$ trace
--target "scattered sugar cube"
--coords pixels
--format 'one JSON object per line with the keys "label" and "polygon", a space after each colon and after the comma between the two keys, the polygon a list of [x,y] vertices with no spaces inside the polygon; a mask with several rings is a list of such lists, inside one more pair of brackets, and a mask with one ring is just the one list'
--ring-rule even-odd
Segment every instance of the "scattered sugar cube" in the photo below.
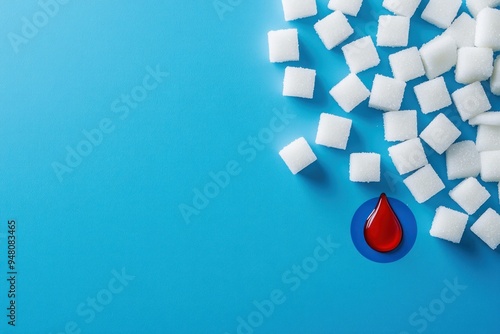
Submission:
{"label": "scattered sugar cube", "polygon": [[318,144],[333,148],[342,149],[346,149],[347,144],[352,124],[352,120],[345,118],[326,113],[321,113],[320,118],[317,134],[315,142]]}
{"label": "scattered sugar cube", "polygon": [[391,111],[400,109],[404,94],[406,83],[400,80],[391,78],[378,74],[376,74],[373,81],[372,90],[370,97],[369,103],[369,107],[385,111]]}
{"label": "scattered sugar cube", "polygon": [[486,151],[480,152],[481,173],[481,179],[486,182],[500,182],[500,150],[495,151]]}
{"label": "scattered sugar cube", "polygon": [[453,143],[460,136],[461,132],[443,113],[438,114],[420,134],[421,139],[423,140],[433,149],[439,154],[444,153]]}
{"label": "scattered sugar cube", "polygon": [[482,9],[477,16],[476,23],[475,46],[491,48],[495,51],[500,51],[500,10],[487,7]]}
{"label": "scattered sugar cube", "polygon": [[408,110],[406,111],[393,111],[387,112],[383,114],[384,132],[386,142],[387,141],[403,141],[417,137],[417,115],[416,110]]}
{"label": "scattered sugar cube", "polygon": [[476,25],[476,21],[470,16],[466,13],[462,13],[446,30],[442,35],[447,35],[453,38],[459,48],[464,47],[469,47],[474,46],[475,35]]}
{"label": "scattered sugar cube", "polygon": [[417,8],[421,2],[421,0],[384,0],[382,4],[383,7],[397,15],[409,17],[413,16]]}
{"label": "scattered sugar cube", "polygon": [[302,98],[312,99],[314,91],[316,71],[311,69],[301,68],[297,67],[293,67],[287,66],[285,70],[283,86],[283,96],[301,97]]}
{"label": "scattered sugar cube", "polygon": [[455,79],[458,83],[467,84],[474,83],[472,82],[486,80],[490,78],[493,72],[493,50],[489,48],[467,47],[458,49],[458,54],[455,75]]}
{"label": "scattered sugar cube", "polygon": [[299,61],[299,50],[298,33],[297,29],[282,29],[284,30],[268,31],[269,56],[270,62],[275,63],[279,63],[289,61]]}
{"label": "scattered sugar cube", "polygon": [[436,37],[432,40],[425,44],[420,49],[420,54],[428,79],[432,79],[441,75],[449,71],[452,67],[456,65],[457,59],[457,45],[452,37],[445,35],[441,35]]}
{"label": "scattered sugar cube", "polygon": [[399,174],[402,175],[415,170],[428,164],[428,161],[423,148],[420,138],[414,138],[392,146],[388,148],[389,154]]}
{"label": "scattered sugar cube", "polygon": [[423,65],[418,49],[416,47],[413,47],[397,52],[393,54],[389,55],[389,60],[392,72],[395,78],[406,82],[419,77],[425,75],[425,71]]}
{"label": "scattered sugar cube", "polygon": [[489,112],[485,112],[471,118],[468,121],[470,125],[485,125],[500,126],[500,112],[496,111],[491,111]]}
{"label": "scattered sugar cube", "polygon": [[346,45],[341,48],[351,73],[358,73],[378,65],[380,61],[376,48],[370,36],[366,36],[350,43]]}
{"label": "scattered sugar cube", "polygon": [[468,215],[448,208],[443,206],[437,208],[432,224],[430,231],[430,235],[434,237],[440,238],[455,243],[460,243],[463,234],[468,220]]}
{"label": "scattered sugar cube", "polygon": [[450,146],[446,152],[446,159],[447,175],[449,180],[471,177],[476,177],[479,175],[481,168],[479,151],[478,153],[475,143],[472,141],[467,140],[467,141],[458,142]]}
{"label": "scattered sugar cube", "polygon": [[342,80],[330,90],[330,94],[345,112],[349,112],[370,96],[370,92],[357,76],[357,75],[351,73],[346,77]]}
{"label": "scattered sugar cube", "polygon": [[348,0],[350,1],[342,0],[330,0],[328,4],[328,8],[335,11],[336,10],[340,11],[346,15],[357,16],[362,4],[362,0]]}
{"label": "scattered sugar cube", "polygon": [[354,31],[344,14],[340,11],[335,11],[316,23],[314,26],[316,32],[327,49],[330,50],[341,43],[354,33]]}
{"label": "scattered sugar cube", "polygon": [[445,186],[440,178],[431,165],[427,163],[427,165],[421,168],[411,175],[404,180],[403,181],[408,188],[415,199],[418,203],[422,203],[426,201],[438,193],[445,188]]}
{"label": "scattered sugar cube", "polygon": [[426,21],[440,28],[445,29],[449,27],[457,15],[459,9],[462,4],[462,0],[430,0],[422,13],[421,18]]}
{"label": "scattered sugar cube", "polygon": [[483,125],[479,125],[477,130],[476,145],[478,151],[491,151],[500,150],[500,126]]}
{"label": "scattered sugar cube", "polygon": [[374,153],[352,153],[350,156],[349,173],[350,177],[350,181],[355,182],[380,182],[380,163],[381,159],[380,154]]}
{"label": "scattered sugar cube", "polygon": [[477,179],[473,177],[469,177],[461,182],[454,188],[449,192],[450,197],[468,214],[471,215],[475,213],[491,196],[489,192],[481,185]]}
{"label": "scattered sugar cube", "polygon": [[286,164],[292,173],[292,174],[296,174],[317,160],[317,158],[311,148],[307,142],[304,137],[300,137],[289,144],[282,149],[279,154]]}
{"label": "scattered sugar cube", "polygon": [[403,16],[381,15],[378,20],[377,41],[377,46],[398,47],[404,47],[408,45],[408,40],[410,24],[410,18]]}
{"label": "scattered sugar cube", "polygon": [[492,75],[490,79],[490,86],[491,92],[495,95],[500,96],[500,56],[498,56],[495,61],[494,66],[494,70]]}
{"label": "scattered sugar cube", "polygon": [[465,121],[483,112],[487,111],[491,109],[491,105],[482,86],[480,82],[475,82],[457,90],[451,94],[452,98],[463,121]]}
{"label": "scattered sugar cube", "polygon": [[438,77],[431,80],[427,81],[415,86],[414,89],[416,96],[422,112],[425,114],[439,110],[451,105],[452,101],[446,85],[445,81],[443,77]]}
{"label": "scattered sugar cube", "polygon": [[489,7],[494,7],[498,5],[497,0],[466,0],[466,5],[470,13],[475,17],[477,17],[478,13],[484,8]]}
{"label": "scattered sugar cube", "polygon": [[495,211],[491,208],[488,208],[478,219],[471,227],[471,231],[475,234],[492,249],[495,250],[500,243],[500,215]]}
{"label": "scattered sugar cube", "polygon": [[307,17],[313,16],[317,14],[316,0],[282,0],[282,4],[284,13],[285,20],[290,21]]}

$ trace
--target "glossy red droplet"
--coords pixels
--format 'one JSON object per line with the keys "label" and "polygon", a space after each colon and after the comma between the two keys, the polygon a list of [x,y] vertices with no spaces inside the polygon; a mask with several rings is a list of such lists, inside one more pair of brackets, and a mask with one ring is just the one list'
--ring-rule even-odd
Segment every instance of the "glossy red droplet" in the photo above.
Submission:
{"label": "glossy red droplet", "polygon": [[371,248],[379,252],[384,252],[384,253],[392,251],[398,247],[402,240],[403,232],[401,224],[397,216],[393,210],[384,192],[380,197],[376,206],[366,221],[364,229],[364,236],[367,243]]}

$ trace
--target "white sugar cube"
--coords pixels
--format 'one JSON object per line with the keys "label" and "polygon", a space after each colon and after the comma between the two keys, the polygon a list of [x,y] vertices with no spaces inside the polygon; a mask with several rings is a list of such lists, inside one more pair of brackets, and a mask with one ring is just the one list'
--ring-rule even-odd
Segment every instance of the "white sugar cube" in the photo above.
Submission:
{"label": "white sugar cube", "polygon": [[472,82],[486,80],[490,78],[493,72],[493,51],[489,48],[467,47],[458,49],[458,54],[455,75],[455,79],[458,83],[467,84],[474,83]]}
{"label": "white sugar cube", "polygon": [[362,0],[348,0],[350,1],[342,0],[330,0],[328,4],[328,8],[335,11],[336,10],[340,11],[346,15],[357,16],[362,4]]}
{"label": "white sugar cube", "polygon": [[496,51],[500,50],[500,10],[487,7],[481,10],[477,16],[476,23],[475,46],[481,47],[485,47],[490,48]]}
{"label": "white sugar cube", "polygon": [[461,182],[454,188],[449,192],[450,197],[468,214],[471,215],[475,213],[491,196],[489,192],[479,182],[476,178],[471,177],[466,179]]}
{"label": "white sugar cube", "polygon": [[385,111],[391,111],[400,109],[404,94],[406,83],[400,80],[387,77],[382,75],[376,74],[373,82],[372,89],[369,102],[369,107]]}
{"label": "white sugar cube", "polygon": [[473,117],[468,120],[469,124],[474,126],[477,125],[485,125],[500,126],[500,112],[496,111],[491,111],[489,112],[485,112]]}
{"label": "white sugar cube", "polygon": [[412,47],[407,49],[400,51],[390,55],[389,56],[390,67],[395,78],[406,82],[419,77],[425,75],[425,71],[423,65],[418,49],[416,47]]}
{"label": "white sugar cube", "polygon": [[352,153],[350,156],[349,173],[350,177],[350,181],[355,182],[380,182],[380,163],[381,159],[380,154],[374,153]]}
{"label": "white sugar cube", "polygon": [[481,179],[486,182],[500,182],[500,150],[495,151],[486,151],[480,152],[481,172]]}
{"label": "white sugar cube", "polygon": [[341,48],[345,58],[348,66],[351,73],[358,73],[378,65],[380,61],[376,48],[370,36],[366,36],[350,43],[346,45]]}
{"label": "white sugar cube", "polygon": [[398,47],[404,47],[408,45],[408,40],[410,24],[410,20],[409,17],[402,16],[382,15],[378,19],[377,42],[377,46]]}
{"label": "white sugar cube", "polygon": [[283,85],[283,96],[301,97],[302,98],[312,99],[314,91],[316,71],[315,70],[289,66],[285,68],[285,71]]}
{"label": "white sugar cube", "polygon": [[330,90],[330,94],[345,112],[349,112],[370,96],[370,92],[357,76],[357,75],[351,73],[346,77],[342,80]]}
{"label": "white sugar cube", "polygon": [[430,0],[428,4],[422,13],[421,18],[426,21],[440,28],[445,29],[449,27],[457,15],[459,9],[462,3],[462,0]]}
{"label": "white sugar cube", "polygon": [[432,224],[430,231],[430,235],[434,237],[440,238],[455,243],[460,243],[463,234],[468,220],[468,215],[448,208],[443,206],[437,208]]}
{"label": "white sugar cube", "polygon": [[476,21],[466,13],[462,13],[446,30],[442,35],[447,35],[453,38],[459,48],[463,47],[474,46],[475,35],[476,25]]}
{"label": "white sugar cube", "polygon": [[427,144],[439,154],[444,153],[453,143],[460,136],[461,132],[443,113],[437,115],[421,133],[420,136]]}
{"label": "white sugar cube", "polygon": [[333,148],[342,149],[346,148],[351,129],[352,124],[352,120],[345,118],[326,113],[321,113],[320,118],[317,134],[315,142],[318,144]]}
{"label": "white sugar cube", "polygon": [[500,56],[498,56],[495,61],[494,66],[494,70],[492,75],[490,79],[490,86],[491,92],[495,95],[500,96]]}
{"label": "white sugar cube", "polygon": [[383,114],[384,134],[386,141],[403,141],[417,137],[417,115],[416,110],[409,110],[405,111],[393,111],[387,112]]}
{"label": "white sugar cube", "polygon": [[282,0],[282,4],[284,13],[285,20],[290,21],[307,17],[313,16],[317,14],[316,0]]}
{"label": "white sugar cube", "polygon": [[402,175],[415,170],[429,163],[426,156],[420,138],[414,138],[392,146],[388,148],[389,154],[398,172],[398,173]]}
{"label": "white sugar cube", "polygon": [[416,96],[422,112],[425,114],[439,110],[451,105],[452,101],[446,85],[445,81],[443,77],[438,77],[431,80],[427,81],[415,86],[414,89]]}
{"label": "white sugar cube", "polygon": [[451,180],[469,177],[477,177],[481,171],[480,156],[473,141],[461,141],[463,142],[458,142],[450,146],[446,152],[446,163],[448,180]]}
{"label": "white sugar cube", "polygon": [[500,126],[483,125],[479,125],[477,131],[476,142],[476,146],[478,151],[491,151],[500,150]]}
{"label": "white sugar cube", "polygon": [[463,121],[465,121],[483,112],[487,111],[491,109],[491,105],[482,86],[480,82],[475,82],[457,90],[451,94],[452,98]]}
{"label": "white sugar cube", "polygon": [[319,21],[314,25],[314,29],[327,49],[330,50],[341,43],[349,37],[354,31],[344,14],[340,11],[335,11]]}
{"label": "white sugar cube", "polygon": [[397,15],[400,15],[408,17],[412,17],[414,14],[417,8],[421,2],[421,0],[384,0],[382,4],[383,7]]}
{"label": "white sugar cube", "polygon": [[497,212],[490,208],[488,208],[478,219],[471,227],[471,231],[475,234],[492,249],[495,250],[500,243],[500,216]]}
{"label": "white sugar cube", "polygon": [[286,164],[292,173],[292,174],[296,174],[317,160],[317,158],[311,148],[307,142],[304,137],[300,137],[289,144],[282,149],[279,154]]}
{"label": "white sugar cube", "polygon": [[425,44],[420,49],[420,55],[428,78],[432,79],[449,71],[452,67],[456,65],[457,57],[457,45],[452,37],[446,35],[442,35],[437,37]]}
{"label": "white sugar cube", "polygon": [[428,164],[418,170],[403,181],[408,188],[415,199],[419,203],[425,202],[445,188],[445,186],[440,178],[433,168],[430,164]]}
{"label": "white sugar cube", "polygon": [[284,30],[269,31],[268,34],[269,56],[270,62],[275,63],[290,61],[299,61],[299,50],[298,33],[297,29],[282,29]]}
{"label": "white sugar cube", "polygon": [[475,17],[477,17],[478,13],[483,9],[487,7],[494,7],[498,5],[498,0],[466,0],[466,5],[470,13]]}

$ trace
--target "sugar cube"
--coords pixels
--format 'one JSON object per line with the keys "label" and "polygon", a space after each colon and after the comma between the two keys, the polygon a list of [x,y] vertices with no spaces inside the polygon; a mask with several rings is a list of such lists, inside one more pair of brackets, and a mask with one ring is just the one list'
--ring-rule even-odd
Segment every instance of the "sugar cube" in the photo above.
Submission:
{"label": "sugar cube", "polygon": [[290,21],[307,17],[313,16],[317,14],[316,0],[282,0],[282,4],[284,13],[285,20]]}
{"label": "sugar cube", "polygon": [[421,0],[384,0],[382,4],[383,7],[397,15],[400,15],[408,17],[412,17],[414,14],[417,8],[421,2]]}
{"label": "sugar cube", "polygon": [[495,61],[494,66],[494,70],[492,75],[490,79],[490,86],[491,92],[495,95],[500,96],[500,56],[498,56]]}
{"label": "sugar cube", "polygon": [[486,182],[500,182],[500,149],[495,151],[486,151],[480,152],[481,173],[481,179]]}
{"label": "sugar cube", "polygon": [[357,76],[356,74],[351,73],[346,77],[342,80],[330,90],[330,94],[345,112],[349,112],[370,96],[370,92]]}
{"label": "sugar cube", "polygon": [[475,35],[476,25],[476,21],[466,13],[463,13],[459,16],[458,16],[442,35],[447,35],[453,38],[459,48],[463,47],[474,46]]}
{"label": "sugar cube", "polygon": [[314,29],[327,49],[330,50],[336,46],[341,43],[354,33],[354,31],[348,21],[344,14],[340,11],[335,11],[319,21],[314,25]]}
{"label": "sugar cube", "polygon": [[458,54],[455,75],[455,79],[458,83],[467,84],[474,83],[472,82],[486,80],[490,78],[493,72],[493,51],[489,48],[467,47],[458,49]]}
{"label": "sugar cube", "polygon": [[404,180],[403,181],[408,188],[415,199],[419,203],[425,202],[445,188],[445,186],[440,178],[431,165],[427,163],[427,165],[421,168],[411,175]]}
{"label": "sugar cube", "polygon": [[383,114],[384,134],[386,141],[403,141],[417,137],[417,115],[416,110],[408,110],[404,111],[393,111],[387,112]]}
{"label": "sugar cube", "polygon": [[380,182],[380,163],[381,159],[380,154],[374,153],[352,153],[350,156],[349,173],[350,177],[350,181],[355,182]]}
{"label": "sugar cube", "polygon": [[430,231],[430,235],[434,237],[440,238],[455,243],[460,243],[463,234],[466,227],[467,221],[469,216],[465,214],[448,208],[443,206],[437,208],[432,224]]}
{"label": "sugar cube", "polygon": [[489,192],[481,185],[477,179],[473,177],[469,177],[461,182],[449,192],[450,197],[468,214],[471,215],[475,213],[491,196]]}
{"label": "sugar cube", "polygon": [[496,111],[491,111],[489,112],[485,112],[471,118],[468,121],[470,125],[485,125],[500,126],[500,112]]}
{"label": "sugar cube", "polygon": [[352,124],[352,120],[345,118],[326,113],[321,113],[320,118],[317,134],[315,142],[318,144],[323,145],[329,147],[340,149],[346,149],[347,144],[351,129]]}
{"label": "sugar cube", "polygon": [[292,173],[292,174],[296,174],[317,160],[317,158],[311,148],[307,142],[304,137],[300,137],[289,144],[282,149],[279,154]]}
{"label": "sugar cube", "polygon": [[297,67],[293,67],[287,66],[285,70],[283,86],[283,96],[301,97],[302,98],[312,99],[314,91],[316,71],[311,69],[301,68]]}
{"label": "sugar cube", "polygon": [[445,35],[440,35],[422,46],[420,49],[420,54],[428,79],[432,79],[449,71],[452,67],[456,65],[457,59],[457,45],[452,37]]}
{"label": "sugar cube", "polygon": [[404,47],[408,45],[408,40],[410,24],[410,18],[403,16],[381,15],[378,20],[377,41],[377,46],[398,47]]}
{"label": "sugar cube", "polygon": [[414,138],[392,146],[388,148],[389,154],[398,172],[398,173],[402,175],[415,170],[428,164],[428,161],[426,156],[420,138]]}
{"label": "sugar cube", "polygon": [[477,131],[476,142],[476,146],[478,151],[491,151],[500,150],[500,126],[484,125],[479,125]]}
{"label": "sugar cube", "polygon": [[425,114],[439,110],[451,105],[452,101],[445,82],[444,78],[441,76],[428,81],[427,81],[415,86],[414,89],[416,96],[422,112]]}
{"label": "sugar cube", "polygon": [[448,180],[451,180],[469,177],[476,177],[479,175],[481,168],[479,151],[478,153],[475,143],[472,141],[467,140],[467,141],[458,142],[450,146],[446,152],[446,163]]}
{"label": "sugar cube", "polygon": [[376,48],[370,36],[366,36],[350,43],[346,45],[341,48],[351,73],[358,73],[378,65],[380,61]]}
{"label": "sugar cube", "polygon": [[297,29],[284,29],[280,30],[272,31],[268,32],[269,56],[270,62],[275,63],[290,61],[299,61],[299,52],[298,33]]}
{"label": "sugar cube", "polygon": [[487,7],[482,9],[477,16],[476,23],[475,46],[491,48],[495,51],[500,51],[500,10]]}
{"label": "sugar cube", "polygon": [[462,3],[462,0],[430,0],[422,13],[421,18],[426,21],[440,28],[445,29],[449,27],[457,15],[459,9]]}
{"label": "sugar cube", "polygon": [[452,98],[463,121],[465,121],[483,112],[487,111],[491,109],[491,105],[482,86],[480,82],[475,82],[457,90],[451,94]]}
{"label": "sugar cube", "polygon": [[500,215],[496,211],[489,207],[477,220],[471,227],[471,231],[475,234],[492,249],[495,250],[500,243]]}
{"label": "sugar cube", "polygon": [[478,13],[484,8],[489,7],[494,7],[498,5],[498,0],[466,0],[466,5],[470,13],[475,17],[477,17]]}
{"label": "sugar cube", "polygon": [[376,74],[373,82],[372,89],[369,102],[369,107],[385,111],[392,111],[400,109],[404,94],[406,83],[400,80],[391,78],[378,74]]}
{"label": "sugar cube", "polygon": [[332,10],[338,10],[347,15],[356,16],[357,16],[362,4],[362,0],[351,0],[347,1],[343,0],[330,0],[328,4],[328,8]]}
{"label": "sugar cube", "polygon": [[423,140],[433,149],[439,154],[444,153],[453,143],[460,136],[461,132],[443,113],[438,114],[420,134],[421,139]]}
{"label": "sugar cube", "polygon": [[407,49],[400,51],[390,55],[389,56],[390,67],[395,78],[406,82],[419,77],[425,75],[425,71],[423,65],[418,49],[416,47],[412,47]]}

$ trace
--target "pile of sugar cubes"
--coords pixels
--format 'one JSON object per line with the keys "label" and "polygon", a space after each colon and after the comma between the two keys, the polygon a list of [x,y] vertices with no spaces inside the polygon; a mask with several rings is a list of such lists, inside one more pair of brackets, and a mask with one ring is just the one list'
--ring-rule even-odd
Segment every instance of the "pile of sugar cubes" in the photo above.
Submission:
{"label": "pile of sugar cubes", "polygon": [[[494,52],[500,51],[500,9],[500,0],[466,0],[466,6],[470,15],[464,12],[459,15],[463,0],[428,0],[420,18],[445,32],[419,47],[409,45],[410,21],[422,0],[383,0],[382,6],[395,15],[379,15],[376,44],[369,35],[340,47],[351,73],[332,87],[329,93],[343,111],[348,114],[368,98],[368,106],[382,111],[385,140],[394,143],[388,150],[389,156],[400,175],[410,174],[403,181],[417,202],[422,204],[444,189],[445,185],[428,160],[424,148],[424,143],[439,155],[445,154],[448,180],[464,179],[448,193],[464,212],[460,212],[443,206],[437,208],[430,232],[432,236],[459,244],[470,216],[475,214],[491,196],[487,189],[479,182],[478,175],[483,182],[500,182],[500,112],[490,111],[492,107],[481,82],[488,80],[491,94],[500,95],[500,55],[494,60]],[[334,12],[314,23],[314,29],[327,50],[333,49],[348,39],[355,32],[347,16],[357,16],[364,0],[330,0],[327,7]],[[314,143],[339,150],[346,150],[353,125],[352,119],[328,113],[321,113]],[[294,62],[300,59],[298,29],[271,30],[268,34],[269,58],[272,63]],[[316,73],[314,69],[289,66],[284,69],[283,96],[310,99],[314,96]],[[379,182],[381,178],[381,154],[374,152],[352,152],[349,163],[349,177],[352,182]],[[283,147],[279,154],[292,173],[296,174],[318,159],[304,136]],[[470,230],[494,250],[500,243],[500,216],[493,208],[488,208],[472,225]],[[376,74],[370,91],[359,78],[357,74],[380,64],[377,47],[403,47],[401,51],[393,52],[388,58],[393,77]],[[282,0],[285,21],[290,21],[318,15],[316,0]],[[466,140],[457,142],[461,132],[441,110],[453,104],[461,120],[477,127],[476,141]],[[412,87],[421,110],[400,110],[408,82],[425,75],[428,80]],[[450,94],[442,74],[454,69],[456,82],[464,86]],[[424,130],[418,133],[417,122],[418,114],[437,114]]]}

